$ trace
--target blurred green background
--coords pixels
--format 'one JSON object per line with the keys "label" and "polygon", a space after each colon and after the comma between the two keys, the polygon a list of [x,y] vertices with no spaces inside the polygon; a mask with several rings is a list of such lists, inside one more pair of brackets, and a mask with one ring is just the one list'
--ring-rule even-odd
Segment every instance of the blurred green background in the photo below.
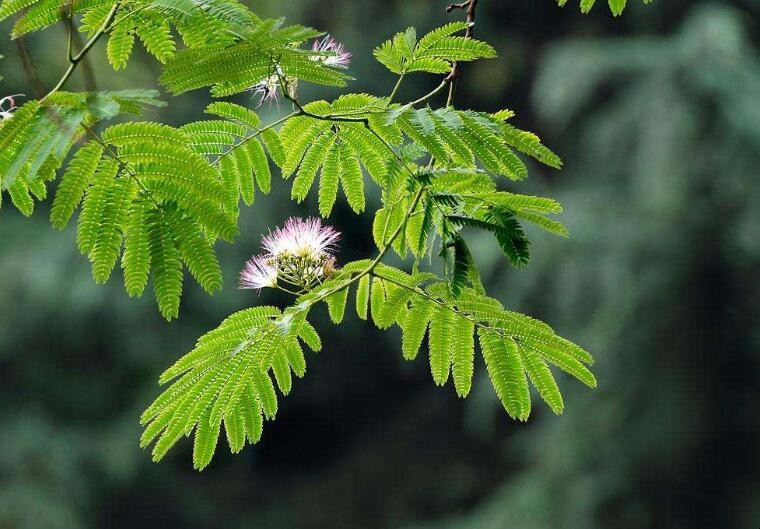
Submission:
{"label": "blurred green background", "polygon": [[[491,293],[511,308],[539,317],[595,354],[599,389],[590,391],[562,376],[568,410],[558,418],[540,404],[528,424],[510,422],[493,394],[482,365],[477,365],[473,394],[465,401],[432,385],[425,361],[403,362],[397,332],[381,333],[353,316],[338,330],[320,313],[325,351],[309,358],[308,376],[294,386],[260,444],[232,457],[221,443],[214,463],[201,474],[191,470],[191,442],[184,442],[160,465],[138,448],[138,415],[158,393],[157,375],[227,314],[252,304],[286,301],[274,294],[235,290],[236,274],[265,231],[290,215],[315,214],[314,198],[298,207],[288,200],[289,185],[281,182],[270,197],[241,212],[242,234],[235,245],[218,244],[225,276],[225,291],[210,298],[188,280],[179,322],[164,323],[150,298],[129,300],[117,276],[102,288],[91,281],[88,263],[75,249],[73,228],[57,233],[48,224],[45,205],[27,220],[6,204],[0,211],[0,529],[159,528],[381,528],[520,529],[759,528],[760,524],[760,329],[760,1],[658,0],[646,8],[637,2],[616,19],[601,5],[585,17],[572,5],[559,10],[552,0],[481,0],[476,35],[497,45],[501,58],[464,67],[457,103],[481,110],[514,109],[518,126],[536,131],[565,161],[565,170],[550,173],[535,165],[531,178],[513,189],[558,197],[572,238],[561,241],[533,231],[533,260],[525,272],[510,270],[489,237],[474,240],[474,253]],[[372,47],[410,24],[424,32],[449,20],[439,0],[250,1],[258,14],[281,16],[331,32],[354,52],[352,90],[384,94],[395,82],[371,56]],[[153,87],[160,69],[141,54],[118,76],[104,63],[102,43],[91,56],[98,88]],[[370,215],[355,218],[343,203],[330,219],[344,235],[342,261],[371,254]],[[63,30],[57,27],[26,41],[48,88],[63,69]],[[12,41],[0,41],[0,94],[31,93]],[[156,119],[181,124],[199,117],[209,97],[201,91],[173,99]],[[422,74],[404,88],[403,98],[426,92],[437,80]],[[303,98],[333,97],[334,92],[305,88]]]}

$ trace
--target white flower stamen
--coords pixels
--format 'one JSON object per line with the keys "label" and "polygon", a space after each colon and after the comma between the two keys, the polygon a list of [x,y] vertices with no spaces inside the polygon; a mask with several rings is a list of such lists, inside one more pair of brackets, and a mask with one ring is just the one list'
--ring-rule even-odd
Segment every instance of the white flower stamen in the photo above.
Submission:
{"label": "white flower stamen", "polygon": [[252,289],[273,288],[277,286],[277,269],[266,256],[255,256],[248,261],[240,274],[239,284],[241,289]]}
{"label": "white flower stamen", "polygon": [[253,288],[260,289],[265,287],[285,289],[280,283],[295,287],[301,292],[308,291],[333,275],[336,261],[334,256],[335,246],[340,237],[339,233],[329,226],[323,225],[320,219],[314,218],[305,219],[289,218],[283,226],[271,232],[262,239],[262,246],[266,253],[251,258],[241,272],[240,281],[241,288]]}
{"label": "white flower stamen", "polygon": [[326,35],[324,38],[315,40],[312,47],[312,51],[319,52],[319,55],[313,55],[310,59],[321,62],[328,66],[342,68],[347,68],[351,61],[352,53],[347,51],[344,45],[335,40],[332,36]]}
{"label": "white flower stamen", "polygon": [[16,97],[23,97],[23,94],[16,94],[3,97],[0,101],[0,120],[4,121],[12,117],[13,113],[17,108],[15,100]]}

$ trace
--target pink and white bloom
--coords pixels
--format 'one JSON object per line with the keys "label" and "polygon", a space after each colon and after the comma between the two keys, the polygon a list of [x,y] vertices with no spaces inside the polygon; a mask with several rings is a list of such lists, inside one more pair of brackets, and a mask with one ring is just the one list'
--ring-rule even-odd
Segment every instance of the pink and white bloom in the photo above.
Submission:
{"label": "pink and white bloom", "polygon": [[336,248],[336,244],[340,238],[340,233],[329,226],[323,224],[319,218],[312,217],[307,219],[293,218],[288,219],[283,227],[277,229],[262,239],[262,245],[271,257],[277,258],[286,256],[320,258],[327,256],[332,256]]}
{"label": "pink and white bloom", "polygon": [[263,80],[249,88],[248,91],[253,92],[253,97],[259,97],[257,108],[262,106],[266,102],[272,103],[278,101],[280,96],[280,79],[279,75],[275,74]]}
{"label": "pink and white bloom", "polygon": [[246,264],[240,274],[239,281],[239,288],[244,289],[255,289],[260,290],[263,288],[273,288],[277,286],[277,268],[267,256],[253,256]]}
{"label": "pink and white bloom", "polygon": [[[324,225],[319,218],[302,219],[298,218],[289,218],[283,226],[272,231],[262,239],[262,246],[265,252],[261,255],[255,256],[247,262],[240,275],[240,288],[260,289],[265,287],[276,288],[295,294],[300,294],[308,291],[333,275],[336,265],[334,254],[340,234],[330,226]],[[283,285],[296,288],[291,289]]]}
{"label": "pink and white bloom", "polygon": [[12,118],[12,112],[16,110],[17,106],[14,98],[19,97],[23,97],[23,94],[17,94],[15,95],[7,96],[0,99],[0,120],[6,120]]}
{"label": "pink and white bloom", "polygon": [[312,47],[312,51],[318,52],[321,54],[312,56],[312,60],[318,61],[332,67],[347,68],[351,61],[352,53],[348,51],[343,44],[337,41],[331,35],[326,35],[324,38],[315,40]]}
{"label": "pink and white bloom", "polygon": [[253,92],[253,97],[259,97],[257,108],[262,106],[265,102],[274,103],[278,102],[283,91],[287,89],[287,95],[291,98],[296,98],[297,79],[286,75],[278,64],[275,69],[275,72],[254,85],[248,88],[247,91]]}

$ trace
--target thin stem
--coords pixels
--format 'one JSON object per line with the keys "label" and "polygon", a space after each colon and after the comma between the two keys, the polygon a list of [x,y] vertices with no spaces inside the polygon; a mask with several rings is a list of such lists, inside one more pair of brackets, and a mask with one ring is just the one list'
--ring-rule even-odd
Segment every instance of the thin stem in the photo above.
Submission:
{"label": "thin stem", "polygon": [[389,97],[388,102],[391,103],[397,94],[403,81],[406,74],[402,73],[399,77],[397,82],[394,87]]}
{"label": "thin stem", "polygon": [[[474,35],[474,26],[476,14],[476,8],[479,0],[468,0],[458,3],[451,4],[446,8],[446,13],[449,13],[455,9],[462,9],[466,11],[466,21],[469,25],[465,31],[465,38],[472,38]],[[456,89],[455,86],[460,74],[460,62],[453,62],[451,71],[445,79],[450,83],[449,93],[447,101],[447,109],[453,106]]]}
{"label": "thin stem", "polygon": [[219,156],[211,165],[217,165],[221,159],[229,155],[236,149],[257,137],[264,132],[293,117],[300,115],[300,112],[296,111],[281,118],[258,130],[254,133],[248,136]]}
{"label": "thin stem", "polygon": [[53,94],[58,91],[64,86],[76,69],[79,63],[85,56],[104,33],[110,28],[113,21],[118,10],[119,4],[115,3],[109,12],[103,23],[96,33],[87,42],[77,54],[69,58],[69,66],[60,79],[50,92],[41,99],[39,103],[43,102]]}
{"label": "thin stem", "polygon": [[298,114],[315,119],[326,121],[341,122],[351,122],[368,124],[368,118],[364,117],[358,118],[353,118],[340,115],[331,114],[322,116],[322,115],[312,113],[304,109],[298,100],[291,94],[287,85],[283,78],[280,77],[284,97],[290,101],[296,108]]}
{"label": "thin stem", "polygon": [[469,315],[438,299],[419,288],[413,288],[408,286],[380,273],[373,272],[373,275],[378,278],[414,293],[461,317],[470,321],[477,327],[489,332],[493,332],[503,337],[506,335],[501,330],[488,325],[486,325]]}
{"label": "thin stem", "polygon": [[453,105],[456,89],[456,84],[455,82],[451,82],[449,88],[449,92],[446,105],[446,108],[451,108]]}
{"label": "thin stem", "polygon": [[430,99],[445,90],[450,83],[451,82],[446,77],[434,90],[416,100],[411,102],[404,105],[406,107],[413,107]]}
{"label": "thin stem", "polygon": [[286,288],[278,284],[275,288],[279,289],[280,290],[289,294],[297,296],[299,293]]}
{"label": "thin stem", "polygon": [[24,71],[30,86],[32,87],[35,97],[42,98],[46,92],[45,87],[40,79],[38,71],[26,44],[25,36],[21,36],[15,40]]}
{"label": "thin stem", "polygon": [[74,32],[73,9],[73,4],[70,0],[66,5],[69,11],[68,15],[67,34],[67,57],[70,64],[73,60],[73,36]]}
{"label": "thin stem", "polygon": [[122,15],[122,16],[114,21],[111,27],[114,27],[128,18],[152,6],[147,4]]}
{"label": "thin stem", "polygon": [[[446,13],[450,13],[455,9],[464,9],[466,12],[466,21],[469,25],[465,31],[465,38],[472,38],[474,35],[474,26],[476,14],[476,8],[479,0],[467,0],[460,3],[451,4],[446,8]],[[453,83],[458,79],[460,70],[460,62],[454,62],[451,71],[447,77],[448,80]]]}
{"label": "thin stem", "polygon": [[40,103],[44,102],[47,99],[53,94],[61,89],[65,84],[71,76],[76,69],[77,63],[71,62],[67,69],[59,81],[53,89],[40,100]]}
{"label": "thin stem", "polygon": [[[86,91],[93,92],[97,90],[97,85],[94,71],[91,62],[91,55],[88,54],[81,59],[80,64],[82,75],[84,79],[84,84]],[[73,33],[73,45],[74,49],[82,49],[84,43],[80,34],[76,30]]]}

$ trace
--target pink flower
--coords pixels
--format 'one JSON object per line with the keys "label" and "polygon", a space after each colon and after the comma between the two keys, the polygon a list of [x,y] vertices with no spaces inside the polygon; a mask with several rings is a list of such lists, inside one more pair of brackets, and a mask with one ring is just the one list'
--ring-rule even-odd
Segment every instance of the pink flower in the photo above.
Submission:
{"label": "pink flower", "polygon": [[253,92],[253,97],[259,97],[259,101],[257,105],[257,108],[262,106],[265,101],[270,103],[279,101],[280,80],[279,75],[272,75],[249,88],[248,91]]}
{"label": "pink flower", "polygon": [[0,117],[3,120],[10,119],[12,116],[12,112],[17,108],[14,97],[23,97],[23,94],[17,94],[15,95],[7,96],[0,99]]}
{"label": "pink flower", "polygon": [[322,62],[327,66],[343,68],[347,68],[351,61],[352,53],[348,52],[343,44],[336,41],[331,35],[326,35],[324,38],[315,40],[312,47],[312,51],[319,52],[319,55],[312,56],[312,60]]}
{"label": "pink flower", "polygon": [[[336,263],[334,254],[340,234],[331,227],[322,224],[321,220],[317,218],[299,219],[290,217],[283,226],[274,230],[262,239],[262,246],[266,253],[251,258],[240,273],[240,288],[260,289],[265,287],[276,288],[295,294],[301,294],[320,284],[334,274]],[[284,285],[296,288],[290,289]]]}
{"label": "pink flower", "polygon": [[277,270],[270,260],[267,256],[253,256],[246,264],[240,274],[239,279],[239,288],[244,289],[255,289],[259,290],[266,287],[272,288],[277,286]]}
{"label": "pink flower", "polygon": [[283,227],[277,229],[262,239],[262,245],[271,257],[278,258],[284,256],[290,256],[320,258],[326,254],[330,256],[334,253],[335,245],[340,238],[340,234],[330,226],[324,225],[320,219],[311,217],[307,219],[293,218],[288,219]]}

